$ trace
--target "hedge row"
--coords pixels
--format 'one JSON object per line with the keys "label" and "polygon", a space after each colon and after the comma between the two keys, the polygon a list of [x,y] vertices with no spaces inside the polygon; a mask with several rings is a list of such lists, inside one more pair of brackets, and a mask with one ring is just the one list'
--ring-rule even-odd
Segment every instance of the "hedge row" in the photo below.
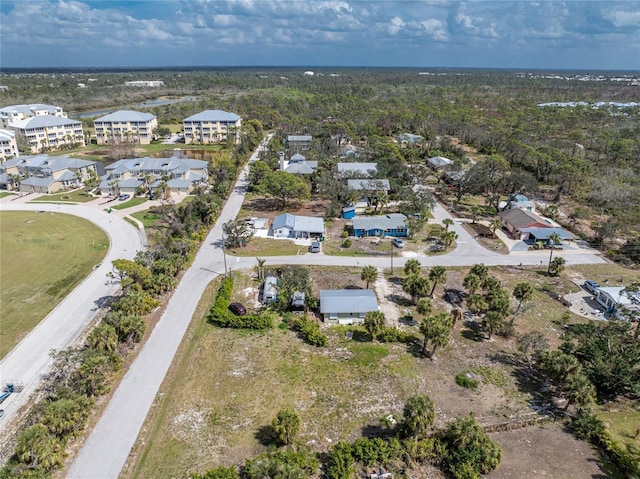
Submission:
{"label": "hedge row", "polygon": [[228,308],[231,301],[231,295],[233,290],[234,282],[233,277],[223,279],[214,303],[210,309],[208,316],[208,321],[216,326],[225,328],[244,329],[263,330],[273,328],[275,322],[272,314],[267,313],[259,314],[250,314],[243,316],[237,316],[231,312]]}

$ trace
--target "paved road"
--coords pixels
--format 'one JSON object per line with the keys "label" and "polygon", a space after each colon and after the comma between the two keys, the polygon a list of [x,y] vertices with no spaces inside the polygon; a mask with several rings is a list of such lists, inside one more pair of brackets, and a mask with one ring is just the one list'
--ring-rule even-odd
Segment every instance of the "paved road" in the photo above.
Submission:
{"label": "paved road", "polygon": [[[248,183],[248,166],[245,166],[216,223],[198,253],[192,266],[188,269],[169,302],[166,310],[134,362],[124,377],[105,411],[67,474],[67,478],[102,479],[118,478],[169,367],[207,284],[218,275],[224,272],[224,260],[220,244],[222,237],[222,223],[235,218],[243,203]],[[256,160],[259,154],[255,151],[249,162]]]}
{"label": "paved road", "polygon": [[110,249],[102,263],[1,361],[0,366],[1,384],[9,380],[18,380],[23,382],[25,387],[21,393],[10,395],[1,406],[6,411],[2,421],[2,431],[9,431],[11,422],[20,408],[25,405],[40,383],[41,378],[48,373],[51,365],[50,350],[54,349],[58,350],[66,348],[74,342],[88,326],[99,310],[95,300],[118,292],[118,285],[106,284],[106,275],[111,269],[111,261],[120,258],[132,259],[137,251],[141,249],[141,240],[137,230],[133,226],[119,218],[94,208],[74,205],[40,204],[15,204],[1,203],[0,211],[42,211],[46,214],[66,213],[87,219],[105,231],[110,238]]}
{"label": "paved road", "polygon": [[[224,271],[225,265],[221,248],[222,224],[230,219],[235,218],[242,205],[247,187],[248,166],[244,168],[220,216],[197,255],[193,264],[185,274],[168,304],[165,312],[119,386],[101,418],[68,471],[67,477],[73,479],[109,479],[118,477],[138,436],[139,432],[194,313],[197,304],[207,284]],[[525,264],[539,264],[540,259],[531,257],[530,253],[522,255],[502,255],[488,251],[478,245],[459,223],[451,227],[459,234],[458,245],[454,252],[446,255],[416,258],[424,265],[470,265],[480,262],[490,265]],[[329,256],[311,253],[297,256],[267,258],[269,264],[306,264],[360,266],[367,263],[386,268],[390,263],[390,257],[374,258],[357,258]],[[256,258],[240,258],[226,255],[226,266],[232,269],[240,269],[253,266]],[[600,263],[601,259],[590,254],[571,256],[567,263]],[[448,213],[440,206],[433,212],[437,220],[441,221]],[[401,267],[408,258],[396,256],[393,264]],[[250,161],[257,159],[256,151]]]}

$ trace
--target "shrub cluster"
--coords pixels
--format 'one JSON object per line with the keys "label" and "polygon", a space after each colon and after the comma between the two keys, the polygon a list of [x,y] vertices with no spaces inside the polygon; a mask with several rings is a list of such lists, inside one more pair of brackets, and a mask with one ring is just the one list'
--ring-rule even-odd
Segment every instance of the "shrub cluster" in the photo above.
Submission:
{"label": "shrub cluster", "polygon": [[290,325],[293,330],[297,331],[303,340],[308,344],[319,347],[325,347],[328,343],[328,337],[322,333],[318,324],[305,316],[303,316],[290,321]]}
{"label": "shrub cluster", "polygon": [[395,342],[408,344],[416,340],[416,336],[410,333],[401,330],[395,327],[387,328],[377,337],[377,340],[383,343],[393,343]]}
{"label": "shrub cluster", "polygon": [[223,279],[214,303],[210,309],[208,316],[208,321],[216,326],[225,328],[263,330],[273,328],[275,323],[272,313],[254,314],[250,314],[243,316],[237,316],[228,309],[231,300],[231,296],[233,289],[234,279],[231,277]]}
{"label": "shrub cluster", "polygon": [[456,375],[455,380],[458,385],[465,388],[472,389],[476,390],[481,381],[473,379],[469,376],[469,371],[462,371]]}

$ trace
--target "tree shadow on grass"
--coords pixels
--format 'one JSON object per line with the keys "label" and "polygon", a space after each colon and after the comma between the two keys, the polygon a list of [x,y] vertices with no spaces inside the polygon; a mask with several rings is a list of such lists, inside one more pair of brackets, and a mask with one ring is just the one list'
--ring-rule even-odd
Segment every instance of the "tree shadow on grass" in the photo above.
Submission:
{"label": "tree shadow on grass", "polygon": [[270,425],[264,425],[257,430],[254,437],[261,445],[265,446],[269,446],[276,443],[276,438],[274,428]]}
{"label": "tree shadow on grass", "polygon": [[361,428],[361,436],[368,438],[378,438],[387,439],[395,436],[395,432],[394,428],[383,426],[380,424],[367,424]]}
{"label": "tree shadow on grass", "polygon": [[468,320],[464,320],[462,324],[466,329],[461,330],[461,335],[465,338],[477,342],[481,342],[485,340],[485,335],[480,322],[472,321]]}

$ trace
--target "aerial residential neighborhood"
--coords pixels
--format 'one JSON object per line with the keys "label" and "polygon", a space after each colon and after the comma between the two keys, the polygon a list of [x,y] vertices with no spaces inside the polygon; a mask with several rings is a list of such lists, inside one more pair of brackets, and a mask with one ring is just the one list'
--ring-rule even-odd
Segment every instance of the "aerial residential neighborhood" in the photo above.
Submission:
{"label": "aerial residential neighborhood", "polygon": [[[374,72],[377,89],[364,88],[361,72],[267,69],[254,72],[91,72],[45,77],[56,86],[46,98],[17,89],[26,82],[40,82],[40,74],[6,75],[0,111],[0,260],[2,267],[0,410],[2,465],[5,477],[22,477],[29,470],[47,477],[185,477],[274,478],[289,467],[293,477],[379,478],[634,477],[637,451],[640,307],[638,264],[637,138],[632,139],[638,108],[547,110],[519,91],[543,100],[556,91],[558,79],[533,79],[510,72],[451,76],[407,70]],[[633,80],[607,80],[587,82],[595,93],[624,95]],[[74,421],[57,428],[62,409],[75,411]],[[66,99],[93,89],[91,104]],[[464,448],[457,446],[464,432],[472,439]],[[613,467],[617,476],[597,475]],[[554,123],[553,136],[542,127]]]}

